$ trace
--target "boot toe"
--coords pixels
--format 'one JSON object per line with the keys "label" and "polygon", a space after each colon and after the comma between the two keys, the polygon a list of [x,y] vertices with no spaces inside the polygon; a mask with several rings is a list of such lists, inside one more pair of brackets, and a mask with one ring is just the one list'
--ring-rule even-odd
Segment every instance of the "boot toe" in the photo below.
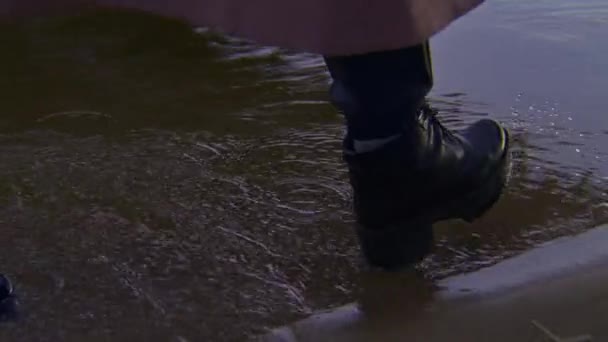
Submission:
{"label": "boot toe", "polygon": [[483,119],[476,122],[465,131],[464,135],[471,146],[476,147],[471,150],[481,155],[487,156],[492,160],[498,160],[502,159],[508,147],[508,132],[501,124],[494,120],[488,119]]}

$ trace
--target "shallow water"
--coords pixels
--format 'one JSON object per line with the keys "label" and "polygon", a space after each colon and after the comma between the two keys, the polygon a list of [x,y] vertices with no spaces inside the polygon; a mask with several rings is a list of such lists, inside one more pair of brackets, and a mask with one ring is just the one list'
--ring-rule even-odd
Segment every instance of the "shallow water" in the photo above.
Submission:
{"label": "shallow water", "polygon": [[[1,269],[15,279],[25,310],[21,322],[0,327],[0,338],[16,340],[157,340],[161,341],[242,340],[320,309],[355,301],[361,291],[359,252],[351,230],[350,192],[340,154],[342,120],[327,101],[327,75],[320,58],[250,45],[149,16],[108,13],[65,21],[54,21],[0,29],[3,52],[0,56],[2,105],[0,123],[0,230]],[[432,279],[484,267],[538,243],[608,222],[606,183],[608,179],[608,123],[604,90],[608,88],[608,46],[602,38],[608,27],[608,5],[590,0],[570,6],[564,1],[515,2],[497,1],[482,7],[433,39],[436,85],[431,98],[447,123],[457,128],[487,114],[504,122],[514,136],[514,173],[508,191],[490,214],[473,225],[451,222],[437,226],[438,248],[420,267]]]}

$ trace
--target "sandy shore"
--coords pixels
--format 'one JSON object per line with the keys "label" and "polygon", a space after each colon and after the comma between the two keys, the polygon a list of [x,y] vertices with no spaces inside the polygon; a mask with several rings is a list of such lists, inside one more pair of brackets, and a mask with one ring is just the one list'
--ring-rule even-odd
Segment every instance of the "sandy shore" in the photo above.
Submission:
{"label": "sandy shore", "polygon": [[381,281],[377,279],[371,282],[370,291],[375,293],[363,296],[361,301],[312,316],[289,326],[277,329],[262,339],[269,341],[556,341],[608,341],[608,279],[608,226],[601,226],[576,236],[563,238],[539,246],[520,255],[479,271],[448,278],[433,286],[426,284],[414,275],[374,276],[386,278]]}

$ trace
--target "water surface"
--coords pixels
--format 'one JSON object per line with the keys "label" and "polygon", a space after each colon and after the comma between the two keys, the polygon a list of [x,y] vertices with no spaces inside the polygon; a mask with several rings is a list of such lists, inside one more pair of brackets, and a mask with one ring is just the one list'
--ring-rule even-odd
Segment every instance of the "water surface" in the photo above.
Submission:
{"label": "water surface", "polygon": [[[362,285],[359,252],[351,230],[350,191],[340,153],[343,123],[327,99],[328,76],[320,57],[249,45],[201,30],[195,33],[181,24],[144,15],[105,13],[63,21],[59,20],[0,30],[4,53],[0,55],[0,91],[2,95],[0,126],[0,257],[2,269],[16,280],[26,313],[19,323],[2,326],[0,336],[5,339],[33,341],[80,340],[157,340],[161,341],[242,340],[322,309],[357,300]],[[438,249],[420,267],[431,280],[487,266],[549,239],[579,232],[608,221],[606,185],[608,178],[608,128],[604,90],[608,88],[608,46],[605,42],[608,6],[600,0],[575,3],[551,1],[496,1],[482,7],[433,39],[436,85],[430,97],[447,123],[456,128],[484,116],[496,117],[509,127],[514,138],[514,172],[510,188],[489,215],[472,225],[450,221],[437,227]]]}

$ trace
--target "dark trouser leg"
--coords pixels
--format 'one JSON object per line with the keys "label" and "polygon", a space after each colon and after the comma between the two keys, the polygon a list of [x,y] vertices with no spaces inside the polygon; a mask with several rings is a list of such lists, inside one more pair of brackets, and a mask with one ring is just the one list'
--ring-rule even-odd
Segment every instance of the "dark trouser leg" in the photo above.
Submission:
{"label": "dark trouser leg", "polygon": [[[415,124],[415,116],[432,86],[433,80],[428,44],[424,44],[404,49],[352,56],[336,57],[329,57],[324,60],[334,81],[330,93],[333,104],[344,114],[347,126],[347,135],[344,142],[345,154],[365,153],[379,149],[399,138],[408,127]],[[374,225],[387,225],[391,223],[390,214],[378,219],[371,217],[366,221],[366,212],[373,209],[361,208],[365,202],[377,200],[380,205],[389,194],[367,192],[356,187],[358,181],[357,176],[351,172],[351,182],[355,188],[355,213],[358,217],[357,233],[364,255],[371,264],[391,268],[419,260],[429,252],[433,238],[431,223],[424,222],[411,229],[383,229],[379,232],[361,226],[367,221]]]}
{"label": "dark trouser leg", "polygon": [[335,106],[343,112],[346,118],[349,138],[357,142],[357,147],[361,146],[360,150],[368,150],[374,147],[365,148],[370,145],[365,143],[371,141],[380,141],[402,133],[404,125],[412,125],[414,117],[404,113],[414,113],[420,107],[433,83],[430,57],[428,43],[404,49],[343,57],[326,57],[325,61],[334,82],[331,88],[331,97]]}
{"label": "dark trouser leg", "polygon": [[432,86],[432,73],[428,43],[403,49],[351,56],[327,57],[326,63],[334,82],[331,88],[332,102],[346,117],[347,133],[344,143],[344,157],[349,169],[350,180],[354,191],[354,209],[357,220],[357,231],[364,255],[371,264],[388,269],[400,268],[420,260],[430,251],[432,243],[432,225],[441,219],[460,218],[470,221],[484,213],[498,198],[506,180],[505,166],[507,158],[508,134],[499,124],[491,120],[480,120],[459,135],[451,132],[441,125],[435,113],[426,103],[425,98]]}

